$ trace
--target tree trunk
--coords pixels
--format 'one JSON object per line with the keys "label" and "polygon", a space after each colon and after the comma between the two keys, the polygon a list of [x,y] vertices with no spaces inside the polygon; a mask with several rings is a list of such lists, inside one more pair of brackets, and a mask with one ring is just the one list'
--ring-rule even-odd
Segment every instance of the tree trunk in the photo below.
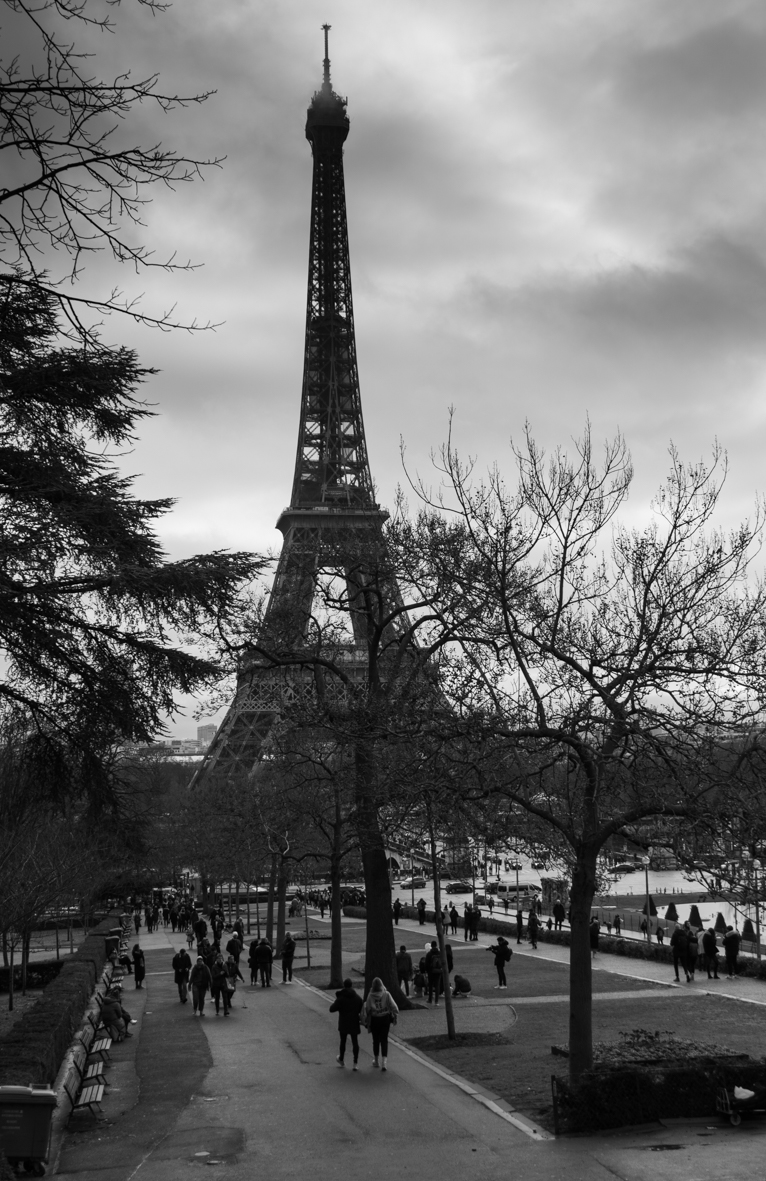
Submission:
{"label": "tree trunk", "polygon": [[336,785],[335,792],[335,811],[333,827],[333,844],[330,859],[330,901],[331,941],[330,988],[341,989],[343,984],[342,943],[341,876],[343,823],[340,792]]}
{"label": "tree trunk", "polygon": [[369,991],[373,979],[379,977],[401,1009],[412,1008],[410,1002],[399,986],[396,966],[390,882],[384,843],[375,802],[374,744],[359,739],[355,751],[355,798],[358,830],[364,874],[366,899],[366,916],[365,992]]}
{"label": "tree trunk", "polygon": [[274,901],[277,878],[277,853],[272,853],[269,882],[267,904],[266,927],[266,940],[273,946],[274,924]]}
{"label": "tree trunk", "polygon": [[434,878],[435,919],[442,967],[442,976],[444,983],[445,1008],[447,1021],[448,1039],[454,1041],[456,1037],[448,964],[446,949],[446,937],[442,920],[440,879],[437,861],[436,847],[429,806],[428,813],[431,859]]}
{"label": "tree trunk", "polygon": [[592,1067],[592,978],[591,969],[590,926],[591,908],[596,886],[596,853],[578,851],[573,877],[570,899],[571,909],[569,1053],[569,1078],[572,1083],[576,1083],[582,1073]]}
{"label": "tree trunk", "polygon": [[31,937],[31,933],[26,929],[22,935],[22,952],[21,975],[21,987],[22,995],[26,995],[27,983],[27,975],[29,952]]}
{"label": "tree trunk", "polygon": [[288,866],[285,858],[280,858],[279,865],[277,887],[277,923],[275,948],[279,954],[285,940],[286,920],[286,907],[287,873]]}
{"label": "tree trunk", "polygon": [[9,999],[8,1008],[10,1012],[14,1009],[14,942],[12,937],[10,941],[10,954],[9,977]]}

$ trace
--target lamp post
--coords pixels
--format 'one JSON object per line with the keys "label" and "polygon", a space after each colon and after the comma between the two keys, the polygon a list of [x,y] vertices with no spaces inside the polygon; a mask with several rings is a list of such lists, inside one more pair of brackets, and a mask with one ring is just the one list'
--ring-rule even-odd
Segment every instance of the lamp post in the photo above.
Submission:
{"label": "lamp post", "polygon": [[414,909],[414,894],[415,890],[414,886],[415,860],[415,853],[413,848],[411,851],[411,872],[410,876],[411,880],[411,904]]}
{"label": "lamp post", "polygon": [[645,873],[645,888],[646,900],[645,904],[646,918],[646,933],[647,941],[651,943],[651,926],[650,901],[648,871],[653,848],[649,847],[645,856],[641,858]]}

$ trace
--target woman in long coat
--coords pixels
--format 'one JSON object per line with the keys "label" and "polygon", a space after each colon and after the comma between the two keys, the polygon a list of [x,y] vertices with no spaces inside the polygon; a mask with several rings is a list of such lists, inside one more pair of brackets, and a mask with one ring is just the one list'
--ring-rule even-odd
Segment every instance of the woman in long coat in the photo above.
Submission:
{"label": "woman in long coat", "polygon": [[137,943],[133,948],[132,955],[134,968],[135,984],[135,989],[141,989],[143,986],[143,980],[146,974],[144,953]]}

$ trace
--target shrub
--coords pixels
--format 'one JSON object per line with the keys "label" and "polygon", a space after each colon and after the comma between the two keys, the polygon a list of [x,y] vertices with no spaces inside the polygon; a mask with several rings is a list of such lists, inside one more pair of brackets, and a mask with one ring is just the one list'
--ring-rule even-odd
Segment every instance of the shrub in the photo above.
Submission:
{"label": "shrub", "polygon": [[755,1090],[760,1089],[766,1080],[766,1061],[754,1061],[745,1055],[703,1059],[695,1063],[637,1065],[612,1069],[595,1069],[586,1073],[574,1088],[567,1080],[553,1076],[553,1091],[558,1131],[587,1132],[653,1122],[670,1118],[710,1118],[716,1114],[716,1089],[724,1086],[732,1090],[735,1084]]}
{"label": "shrub", "polygon": [[40,1083],[53,1083],[72,1039],[81,1024],[84,1012],[106,959],[104,936],[114,924],[114,917],[106,919],[91,931],[75,953],[64,961],[58,974],[45,989],[42,996],[10,1029],[0,1041],[0,1085]]}

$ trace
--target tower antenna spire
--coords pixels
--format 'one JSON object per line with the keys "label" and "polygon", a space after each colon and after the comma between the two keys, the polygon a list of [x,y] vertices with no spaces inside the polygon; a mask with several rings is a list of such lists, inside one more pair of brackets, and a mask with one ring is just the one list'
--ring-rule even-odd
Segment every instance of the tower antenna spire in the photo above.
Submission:
{"label": "tower antenna spire", "polygon": [[329,24],[322,24],[322,28],[324,32],[324,42],[325,54],[323,64],[323,89],[331,90],[330,73],[329,44],[329,31],[331,27]]}

